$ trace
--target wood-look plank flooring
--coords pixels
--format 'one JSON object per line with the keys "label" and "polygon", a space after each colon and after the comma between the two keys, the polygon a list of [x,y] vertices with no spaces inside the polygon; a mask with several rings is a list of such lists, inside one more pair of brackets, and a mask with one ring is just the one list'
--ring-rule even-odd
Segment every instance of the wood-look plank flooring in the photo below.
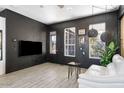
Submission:
{"label": "wood-look plank flooring", "polygon": [[[75,78],[74,73],[72,77],[68,79],[68,66],[64,65],[57,64],[51,63],[47,62],[49,63],[45,63],[38,65],[28,68],[14,72],[4,75],[0,76],[0,87],[9,88],[77,88],[78,86],[78,84]],[[85,72],[85,69],[82,69],[82,73]]]}

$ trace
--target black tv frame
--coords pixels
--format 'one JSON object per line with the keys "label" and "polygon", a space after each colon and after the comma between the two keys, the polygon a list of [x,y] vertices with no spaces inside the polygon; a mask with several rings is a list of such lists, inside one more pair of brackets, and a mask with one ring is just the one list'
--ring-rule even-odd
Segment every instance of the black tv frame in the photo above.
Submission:
{"label": "black tv frame", "polygon": [[[43,54],[42,53],[42,42],[33,41],[29,41],[19,40],[18,43],[18,55],[19,57],[24,56],[39,55]],[[28,53],[24,53],[24,49],[23,51],[22,46],[24,47],[25,46],[21,44],[24,42],[25,44],[26,42],[31,44],[32,42],[32,44],[36,43],[39,44],[37,43],[41,44],[41,51],[40,49],[38,53],[34,53],[34,50],[32,54],[32,52]],[[31,48],[30,46],[29,48]],[[25,51],[26,51],[26,50],[25,49]],[[28,51],[29,51],[29,50],[28,49]],[[23,52],[23,53],[22,54],[22,52]]]}

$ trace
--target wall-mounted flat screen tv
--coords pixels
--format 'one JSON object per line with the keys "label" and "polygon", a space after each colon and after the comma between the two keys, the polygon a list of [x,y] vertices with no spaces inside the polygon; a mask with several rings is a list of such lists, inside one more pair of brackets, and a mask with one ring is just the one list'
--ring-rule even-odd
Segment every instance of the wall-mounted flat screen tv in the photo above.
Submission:
{"label": "wall-mounted flat screen tv", "polygon": [[32,55],[42,54],[42,42],[26,41],[21,41],[23,40],[19,41],[19,56],[23,56]]}

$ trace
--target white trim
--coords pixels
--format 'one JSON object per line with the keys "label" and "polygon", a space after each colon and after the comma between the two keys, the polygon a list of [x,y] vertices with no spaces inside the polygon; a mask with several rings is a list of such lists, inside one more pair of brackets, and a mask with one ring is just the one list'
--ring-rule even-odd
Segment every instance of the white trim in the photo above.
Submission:
{"label": "white trim", "polygon": [[[96,30],[98,30],[98,35],[102,33],[100,33],[101,31],[100,29],[101,29],[101,25],[104,25],[105,27],[104,29],[102,29],[102,32],[104,30],[104,33],[106,31],[106,23],[105,22],[102,22],[102,23],[91,24],[89,25],[89,29],[91,29],[91,28],[95,28]],[[89,57],[90,59],[100,59],[100,57],[93,57],[90,55],[90,47],[89,47]],[[90,40],[89,40],[89,46],[94,44],[90,44]],[[101,40],[100,38],[97,38],[97,40],[99,40],[99,41]],[[89,38],[90,39],[90,38]],[[102,42],[102,41],[101,41]]]}
{"label": "white trim", "polygon": [[[76,28],[75,27],[71,27],[69,28],[65,28],[64,31],[64,56],[69,57],[76,57]],[[68,33],[66,29],[73,29],[75,33],[75,44],[66,44],[66,33]],[[66,45],[69,45],[67,46],[72,45],[74,46],[74,55],[70,55],[66,54]]]}
{"label": "white trim", "polygon": [[56,33],[56,31],[52,31],[51,33],[50,31],[50,35],[55,35]]}
{"label": "white trim", "polygon": [[[56,40],[57,38],[56,31],[51,31],[53,32],[50,32],[49,38],[50,36],[50,40],[49,45],[50,43],[49,48],[50,49],[49,52],[51,54],[56,54],[56,48],[54,52],[52,51],[51,46],[51,36],[55,35],[56,36]],[[55,44],[55,46],[56,46],[56,45]]]}

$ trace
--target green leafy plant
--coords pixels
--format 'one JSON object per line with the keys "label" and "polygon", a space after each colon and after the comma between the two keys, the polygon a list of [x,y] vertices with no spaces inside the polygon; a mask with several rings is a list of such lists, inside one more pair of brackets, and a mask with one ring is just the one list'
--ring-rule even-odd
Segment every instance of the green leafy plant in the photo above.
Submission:
{"label": "green leafy plant", "polygon": [[100,63],[101,65],[106,67],[108,64],[112,62],[112,58],[116,52],[116,51],[118,48],[117,43],[116,45],[113,41],[109,43],[108,46],[105,47],[105,50],[101,50],[99,51],[101,54],[100,58],[101,57]]}

